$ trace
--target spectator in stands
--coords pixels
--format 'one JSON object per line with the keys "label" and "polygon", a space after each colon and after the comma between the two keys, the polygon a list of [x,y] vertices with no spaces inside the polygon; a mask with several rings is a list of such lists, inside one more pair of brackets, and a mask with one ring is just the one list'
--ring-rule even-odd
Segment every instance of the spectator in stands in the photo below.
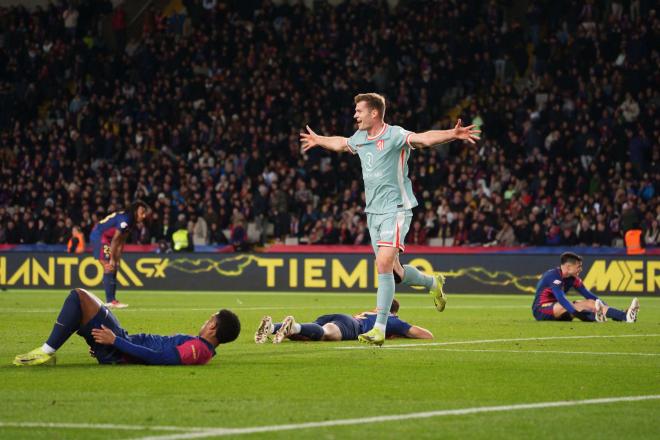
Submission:
{"label": "spectator in stands", "polygon": [[229,243],[233,246],[235,250],[240,251],[246,251],[248,248],[248,241],[247,232],[244,215],[235,209],[233,215]]}
{"label": "spectator in stands", "polygon": [[[465,245],[473,224],[494,226],[509,221],[521,246],[540,243],[535,224],[556,243],[567,227],[586,245],[582,217],[595,226],[592,244],[621,243],[633,216],[621,208],[626,202],[639,223],[660,217],[660,118],[656,116],[660,92],[653,81],[659,65],[653,38],[658,19],[650,3],[633,1],[614,14],[609,3],[599,0],[570,11],[576,19],[566,21],[566,11],[550,8],[539,21],[536,4],[514,15],[513,6],[496,3],[457,9],[451,2],[400,2],[394,10],[375,2],[318,3],[312,12],[303,3],[292,6],[264,2],[252,9],[230,2],[197,1],[165,18],[156,6],[147,33],[129,44],[118,40],[118,52],[107,51],[115,42],[105,40],[97,25],[111,3],[81,0],[73,8],[55,2],[31,12],[19,5],[3,9],[0,33],[0,209],[0,243],[66,243],[67,223],[79,225],[86,235],[100,213],[124,208],[135,191],[156,209],[159,221],[149,233],[151,243],[171,237],[173,221],[190,206],[202,213],[210,230],[209,208],[216,214],[219,230],[230,228],[234,208],[242,212],[247,223],[272,224],[276,233],[259,239],[266,242],[293,234],[305,241],[318,220],[343,212],[354,212],[346,228],[357,242],[369,244],[360,225],[366,217],[355,209],[362,204],[358,162],[314,151],[307,160],[314,166],[304,170],[295,134],[303,120],[324,121],[319,131],[353,133],[351,115],[342,112],[356,90],[366,83],[391,100],[389,120],[410,128],[447,124],[446,116],[451,108],[465,120],[483,124],[483,141],[476,147],[450,143],[425,152],[415,152],[409,161],[413,186],[438,189],[421,195],[416,216],[431,237],[457,236],[457,245]],[[373,47],[373,59],[357,66],[355,46],[341,35],[350,35],[366,15],[375,17],[372,26],[391,27],[397,41]],[[128,19],[120,6],[113,13],[113,27],[124,30]],[[75,33],[67,31],[65,11],[78,10]],[[255,203],[263,185],[267,203]],[[245,23],[259,31],[246,38]],[[407,54],[402,58],[391,52],[393,46]],[[327,52],[347,63],[328,61]],[[511,23],[510,16],[522,17],[521,25]],[[318,107],[304,106],[313,96]],[[588,194],[590,199],[565,195]]]}
{"label": "spectator in stands", "polygon": [[660,222],[656,219],[654,219],[651,224],[651,227],[647,229],[644,235],[644,242],[647,247],[660,245],[660,228],[659,224]]}
{"label": "spectator in stands", "polygon": [[418,220],[413,222],[412,227],[408,233],[406,240],[408,244],[415,245],[427,245],[427,238],[425,229],[422,227],[422,223]]}
{"label": "spectator in stands", "polygon": [[67,244],[67,253],[83,253],[85,250],[85,241],[84,236],[78,226],[72,226],[71,237]]}
{"label": "spectator in stands", "polygon": [[495,238],[497,246],[510,247],[514,246],[515,242],[515,236],[513,228],[509,221],[504,220],[502,223],[502,226],[499,232],[498,231]]}

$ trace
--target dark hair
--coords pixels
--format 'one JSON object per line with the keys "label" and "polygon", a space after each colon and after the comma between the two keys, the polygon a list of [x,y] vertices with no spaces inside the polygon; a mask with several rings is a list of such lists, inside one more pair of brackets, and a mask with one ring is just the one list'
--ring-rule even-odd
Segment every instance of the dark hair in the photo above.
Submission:
{"label": "dark hair", "polygon": [[223,309],[216,314],[216,322],[217,326],[215,336],[220,344],[231,342],[235,340],[240,333],[241,328],[238,316],[229,310]]}
{"label": "dark hair", "polygon": [[390,313],[393,314],[397,315],[400,306],[399,302],[395,299],[393,299],[392,304],[390,308]]}
{"label": "dark hair", "polygon": [[139,199],[137,199],[131,204],[130,211],[131,215],[134,216],[136,215],[139,208],[141,207],[145,209],[145,211],[149,211],[149,205],[145,202]]}
{"label": "dark hair", "polygon": [[377,110],[381,117],[384,118],[386,107],[386,103],[385,99],[382,95],[375,93],[362,93],[364,94],[359,94],[354,97],[355,104],[365,101],[368,108]]}
{"label": "dark hair", "polygon": [[565,252],[561,254],[560,258],[561,264],[563,264],[567,262],[572,263],[582,262],[583,261],[582,257],[572,252]]}

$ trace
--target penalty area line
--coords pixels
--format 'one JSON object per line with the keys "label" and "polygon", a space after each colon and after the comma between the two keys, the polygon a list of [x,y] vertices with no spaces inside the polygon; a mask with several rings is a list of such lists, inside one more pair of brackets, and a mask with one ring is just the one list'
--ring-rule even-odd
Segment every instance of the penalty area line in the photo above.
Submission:
{"label": "penalty area line", "polygon": [[111,430],[140,431],[138,430],[161,431],[172,431],[189,433],[192,431],[205,431],[213,428],[190,427],[174,426],[158,426],[136,425],[117,424],[73,423],[47,422],[18,422],[0,421],[0,428],[4,427],[13,428],[38,428],[61,429],[88,429]]}
{"label": "penalty area line", "polygon": [[633,402],[660,399],[660,395],[643,395],[639,396],[611,397],[581,400],[545,402],[466,408],[432,411],[358,418],[329,420],[325,421],[240,428],[221,428],[203,431],[143,437],[138,440],[180,440],[261,433],[332,427],[336,426],[359,425],[375,423],[452,416],[456,416],[485,413],[515,411],[603,404],[626,402]]}
{"label": "penalty area line", "polygon": [[[652,357],[656,356],[660,356],[660,353],[630,352],[600,352],[578,351],[566,351],[544,350],[510,350],[488,349],[462,349],[440,348],[435,348],[423,349],[423,347],[417,348],[401,348],[398,350],[415,351],[430,351],[457,352],[465,352],[486,353],[490,352],[495,353],[506,353],[529,354],[556,354],[579,355],[629,356],[648,356]],[[397,348],[393,348],[392,350],[397,350]]]}
{"label": "penalty area line", "polygon": [[492,339],[476,340],[454,341],[443,342],[419,343],[397,344],[390,345],[386,344],[381,347],[367,346],[334,347],[337,350],[365,350],[377,348],[382,349],[389,349],[414,347],[416,348],[454,345],[479,344],[499,343],[508,342],[538,341],[555,340],[588,339],[611,338],[628,338],[651,337],[658,337],[660,334],[629,334],[625,335],[586,335],[564,336],[539,337],[523,338],[512,338]]}

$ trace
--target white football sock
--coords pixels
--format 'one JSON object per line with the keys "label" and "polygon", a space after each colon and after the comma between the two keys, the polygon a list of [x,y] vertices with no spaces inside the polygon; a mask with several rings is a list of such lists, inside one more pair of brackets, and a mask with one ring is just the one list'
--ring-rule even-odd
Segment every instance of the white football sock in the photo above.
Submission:
{"label": "white football sock", "polygon": [[41,350],[47,354],[53,354],[57,351],[51,347],[46,343],[45,342],[41,348]]}

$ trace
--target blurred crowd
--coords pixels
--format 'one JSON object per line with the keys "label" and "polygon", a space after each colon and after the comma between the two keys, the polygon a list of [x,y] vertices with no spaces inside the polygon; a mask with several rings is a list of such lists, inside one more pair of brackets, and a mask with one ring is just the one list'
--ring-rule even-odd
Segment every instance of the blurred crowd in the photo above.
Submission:
{"label": "blurred crowd", "polygon": [[[656,112],[660,96],[659,19],[651,1],[530,1],[528,11],[512,11],[507,1],[401,1],[392,9],[386,1],[347,1],[335,6],[315,1],[313,10],[298,2],[185,0],[183,9],[166,14],[151,7],[145,11],[137,37],[128,38],[126,13],[121,3],[81,0],[28,11],[22,7],[0,8],[0,243],[66,243],[75,224],[88,236],[96,221],[140,198],[154,208],[150,221],[133,229],[131,243],[145,244],[168,241],[175,229],[188,228],[195,244],[263,245],[272,241],[331,244],[369,244],[359,158],[316,150],[301,154],[298,133],[307,123],[320,134],[352,135],[353,95],[376,90],[388,98],[386,121],[414,131],[451,128],[457,118],[481,126],[484,138],[476,146],[457,142],[411,153],[410,174],[419,203],[406,242],[412,244],[471,246],[619,245],[624,231],[638,226],[648,247],[660,244],[660,127]],[[114,39],[104,38],[102,22],[110,19]]]}

